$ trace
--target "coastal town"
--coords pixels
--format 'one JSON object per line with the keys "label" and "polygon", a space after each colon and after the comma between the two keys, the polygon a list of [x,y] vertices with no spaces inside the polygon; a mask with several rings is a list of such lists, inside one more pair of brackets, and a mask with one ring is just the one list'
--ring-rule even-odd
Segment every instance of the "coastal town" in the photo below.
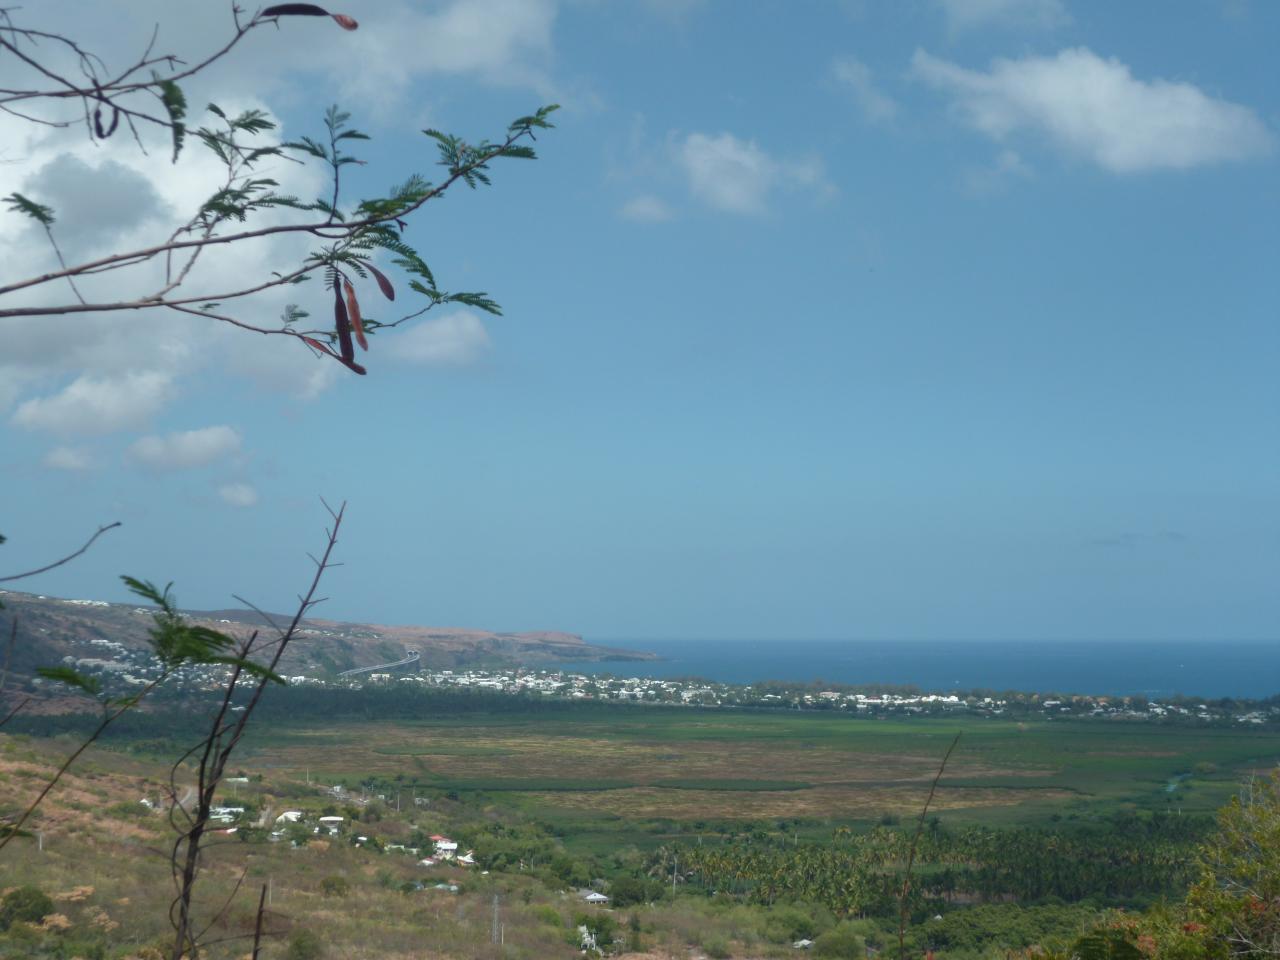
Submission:
{"label": "coastal town", "polygon": [[[1239,700],[1215,700],[1181,696],[1161,699],[1143,697],[1003,691],[927,692],[901,687],[804,684],[774,681],[745,685],[719,683],[701,678],[660,678],[633,676],[594,675],[547,668],[497,667],[465,670],[433,669],[421,665],[416,658],[405,658],[417,670],[368,672],[349,677],[294,675],[286,678],[290,686],[317,690],[409,688],[584,701],[711,708],[834,711],[868,717],[963,714],[993,717],[1090,718],[1128,721],[1258,725],[1280,723],[1280,703]],[[105,687],[137,688],[153,680],[161,668],[148,652],[127,648],[111,640],[91,639],[91,656],[64,658],[64,666],[101,679]],[[175,687],[192,692],[219,687],[226,668],[209,666],[185,669],[174,681]],[[32,682],[36,686],[49,683],[36,677]]]}

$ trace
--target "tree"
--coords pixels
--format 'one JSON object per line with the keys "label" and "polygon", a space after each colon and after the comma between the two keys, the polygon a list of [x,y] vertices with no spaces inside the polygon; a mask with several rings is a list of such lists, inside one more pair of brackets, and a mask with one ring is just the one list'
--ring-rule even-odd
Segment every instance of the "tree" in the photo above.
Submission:
{"label": "tree", "polygon": [[[105,142],[127,128],[143,150],[146,131],[161,128],[170,140],[175,164],[192,136],[225,169],[223,185],[192,209],[187,219],[155,242],[68,265],[54,230],[64,212],[16,191],[3,198],[11,212],[25,217],[44,231],[55,266],[29,277],[0,278],[0,319],[164,310],[202,317],[261,334],[291,337],[321,357],[333,358],[357,374],[367,373],[354,352],[379,330],[397,327],[444,303],[459,303],[499,315],[500,307],[484,292],[440,289],[429,266],[405,237],[409,218],[460,182],[472,188],[490,183],[490,163],[501,158],[534,159],[535,153],[525,142],[549,127],[553,104],[512,121],[499,139],[470,142],[432,128],[422,131],[435,145],[446,176],[435,184],[416,171],[379,197],[350,202],[343,193],[343,171],[360,160],[351,150],[368,136],[350,126],[350,115],[333,105],[323,114],[323,135],[282,142],[272,139],[275,123],[256,108],[232,115],[210,102],[208,125],[188,128],[188,103],[181,84],[229,54],[248,33],[296,16],[331,16],[343,29],[357,30],[356,20],[307,3],[268,6],[247,18],[233,3],[231,38],[193,66],[153,51],[155,36],[131,67],[109,74],[102,59],[75,40],[17,23],[15,10],[0,9],[0,49],[27,68],[29,85],[0,87],[0,111],[52,128],[84,123],[88,137]],[[199,280],[202,255],[268,238],[291,235],[312,239],[317,245],[298,261],[263,264],[257,275],[231,283]],[[244,320],[241,307],[265,291],[299,286],[318,277],[332,298],[333,325],[308,326],[310,311],[300,303],[287,304],[276,325]],[[389,301],[396,300],[396,286],[373,261],[381,253],[405,275],[419,302],[396,320],[376,321],[362,313],[356,284],[370,280]],[[306,200],[282,191],[277,180],[259,172],[269,158],[321,165],[330,184],[326,195]],[[82,283],[107,273],[114,277],[113,296],[85,295]],[[65,285],[65,299],[46,302]],[[131,290],[115,295],[114,286]]]}
{"label": "tree", "polygon": [[1242,789],[1219,814],[1217,832],[1201,852],[1201,876],[1191,890],[1187,901],[1191,918],[1188,932],[1200,933],[1217,941],[1222,956],[1280,956],[1280,769],[1268,777],[1249,780]]}
{"label": "tree", "polygon": [[[187,210],[186,218],[151,242],[69,263],[59,239],[65,221],[76,229],[76,211],[56,210],[39,197],[13,192],[2,198],[8,211],[40,229],[48,246],[48,268],[27,276],[0,276],[0,319],[33,319],[118,313],[173,312],[296,341],[322,360],[334,360],[361,376],[368,371],[356,358],[378,331],[402,325],[445,303],[459,303],[498,315],[500,307],[486,292],[444,290],[406,235],[413,215],[461,182],[473,189],[490,183],[490,163],[501,158],[534,159],[528,140],[549,127],[553,104],[514,120],[497,139],[470,142],[435,129],[424,130],[446,172],[436,183],[413,171],[381,195],[353,201],[344,194],[343,172],[360,161],[353,150],[368,137],[350,125],[350,115],[334,105],[324,112],[322,134],[281,142],[269,115],[256,108],[233,114],[210,102],[205,125],[190,127],[184,83],[232,53],[247,34],[298,17],[328,17],[348,32],[359,28],[354,18],[307,3],[280,3],[249,14],[232,2],[228,39],[192,64],[155,50],[156,34],[130,66],[114,71],[81,40],[19,22],[20,8],[0,8],[0,54],[19,77],[0,87],[0,111],[29,123],[57,129],[83,124],[86,136],[108,148],[122,143],[126,129],[143,152],[159,131],[176,165],[193,139],[216,160],[224,173],[219,188]],[[127,588],[156,607],[151,644],[164,669],[159,679],[127,697],[107,697],[95,680],[63,666],[41,673],[100,701],[102,720],[18,817],[0,829],[0,849],[21,834],[22,826],[75,760],[113,722],[185,664],[221,665],[227,672],[207,734],[172,767],[169,816],[177,834],[171,854],[176,893],[170,913],[175,929],[172,960],[199,954],[201,931],[191,915],[203,836],[226,767],[268,685],[282,682],[276,670],[328,567],[344,514],[332,509],[325,548],[291,622],[241,641],[189,622],[179,612],[170,587],[125,577]],[[314,246],[294,259],[262,262],[256,274],[226,282],[201,271],[214,254],[283,235],[304,238]],[[293,195],[261,170],[267,160],[316,165],[326,173],[327,189],[312,200]],[[361,286],[397,301],[396,271],[418,300],[397,318],[380,321],[364,314],[360,302]],[[298,289],[299,302],[286,305],[277,323],[248,322],[244,311],[264,292]],[[333,323],[309,324],[305,284],[318,279],[322,288],[311,300],[333,310]],[[115,524],[107,524],[75,554],[0,581],[30,578],[72,560]],[[195,768],[194,800],[181,802],[176,776],[184,763]],[[265,887],[259,901],[253,954],[263,933]],[[325,893],[341,895],[339,887],[326,878]],[[25,705],[24,699],[0,721],[0,726]],[[15,621],[10,624],[10,649],[17,636]],[[0,695],[9,679],[6,656]],[[101,285],[103,276],[113,281],[109,295]]]}
{"label": "tree", "polygon": [[30,884],[11,889],[0,901],[0,930],[7,930],[14,922],[21,921],[39,923],[43,917],[54,912],[54,904],[50,897],[38,888]]}

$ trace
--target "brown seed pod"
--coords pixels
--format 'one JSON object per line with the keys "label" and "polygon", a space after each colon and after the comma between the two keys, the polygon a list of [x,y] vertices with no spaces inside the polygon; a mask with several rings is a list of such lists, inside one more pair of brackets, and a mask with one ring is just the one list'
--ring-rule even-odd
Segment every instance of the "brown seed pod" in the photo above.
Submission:
{"label": "brown seed pod", "polygon": [[348,315],[350,322],[355,334],[356,341],[363,350],[368,350],[368,344],[363,325],[360,309],[353,286],[349,281],[344,279],[344,290]]}

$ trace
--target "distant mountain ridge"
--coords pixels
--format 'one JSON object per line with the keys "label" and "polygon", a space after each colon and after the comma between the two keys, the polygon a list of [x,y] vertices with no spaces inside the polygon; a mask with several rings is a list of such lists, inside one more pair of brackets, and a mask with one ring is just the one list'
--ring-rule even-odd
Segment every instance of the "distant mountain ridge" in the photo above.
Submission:
{"label": "distant mountain ridge", "polygon": [[[463,669],[473,666],[547,666],[559,661],[651,660],[652,654],[588,644],[578,635],[557,631],[497,632],[471,628],[391,625],[337,621],[323,618],[305,618],[280,667],[285,674],[334,675],[345,670],[400,660],[412,650],[419,651],[423,669]],[[59,598],[1,590],[0,634],[6,641],[16,625],[16,636],[8,669],[18,676],[29,676],[37,667],[58,664],[65,658],[109,660],[118,652],[146,649],[152,611],[145,606],[101,601]],[[236,637],[289,624],[292,615],[226,609],[185,612],[190,619]]]}

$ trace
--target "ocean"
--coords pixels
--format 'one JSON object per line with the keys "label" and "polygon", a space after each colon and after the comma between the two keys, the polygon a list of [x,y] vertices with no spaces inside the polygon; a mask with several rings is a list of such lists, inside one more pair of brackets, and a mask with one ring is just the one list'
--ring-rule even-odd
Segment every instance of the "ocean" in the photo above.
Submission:
{"label": "ocean", "polygon": [[1154,700],[1178,693],[1207,698],[1226,697],[1260,699],[1280,693],[1280,642],[1206,641],[1202,642],[1120,641],[847,641],[619,640],[591,640],[612,647],[652,652],[664,659],[652,662],[617,661],[558,664],[560,668],[577,672],[666,678],[700,677],[719,682],[747,685],[764,680],[861,684],[911,685],[935,692],[979,689],[1117,695],[1143,695]]}

